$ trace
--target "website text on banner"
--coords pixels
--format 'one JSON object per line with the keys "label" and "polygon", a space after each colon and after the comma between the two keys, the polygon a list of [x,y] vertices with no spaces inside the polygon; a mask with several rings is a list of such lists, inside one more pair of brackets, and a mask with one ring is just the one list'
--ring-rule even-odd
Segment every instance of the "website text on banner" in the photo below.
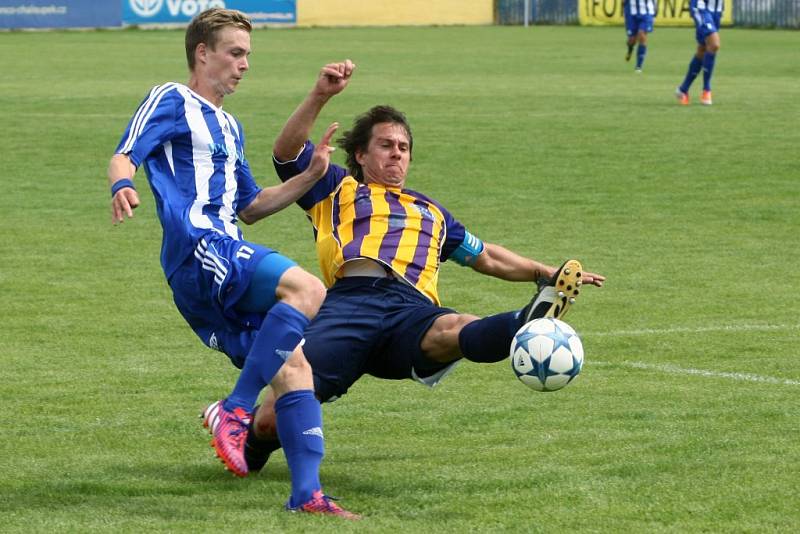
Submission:
{"label": "website text on banner", "polygon": [[[624,25],[623,0],[576,0],[578,4],[579,21],[581,25]],[[653,23],[657,26],[694,26],[689,6],[690,0],[657,0],[657,14]],[[732,12],[734,0],[727,0],[721,24],[728,26],[733,24]]]}
{"label": "website text on banner", "polygon": [[82,28],[117,27],[121,26],[121,7],[119,1],[103,2],[98,2],[94,0],[0,0],[0,29]]}
{"label": "website text on banner", "polygon": [[122,22],[126,25],[140,25],[183,24],[187,23],[197,14],[207,9],[215,7],[235,9],[246,13],[254,24],[263,24],[292,25],[296,23],[296,0],[144,0],[122,0]]}

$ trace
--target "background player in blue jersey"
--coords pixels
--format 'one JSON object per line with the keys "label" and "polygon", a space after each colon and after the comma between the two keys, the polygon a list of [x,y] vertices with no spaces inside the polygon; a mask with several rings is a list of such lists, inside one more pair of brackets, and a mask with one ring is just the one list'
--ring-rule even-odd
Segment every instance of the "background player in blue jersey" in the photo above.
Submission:
{"label": "background player in blue jersey", "polygon": [[698,44],[696,52],[689,65],[687,73],[683,82],[676,90],[676,96],[680,105],[688,105],[690,100],[688,92],[691,85],[701,70],[703,71],[703,90],[700,101],[704,105],[712,105],[711,81],[715,65],[716,55],[720,47],[719,31],[724,7],[724,0],[691,0],[690,5],[691,12],[695,26],[695,39]]}
{"label": "background player in blue jersey", "polygon": [[132,182],[136,169],[143,165],[153,193],[163,232],[161,263],[177,308],[201,340],[209,347],[223,352],[243,371],[228,398],[214,403],[204,412],[204,423],[214,436],[212,444],[228,469],[242,477],[249,472],[242,453],[253,409],[261,389],[271,382],[279,433],[291,472],[292,494],[286,506],[291,510],[338,515],[352,519],[359,517],[342,509],[322,493],[318,474],[324,451],[320,404],[314,396],[311,371],[302,351],[303,332],[324,298],[325,288],[319,280],[273,250],[244,240],[237,220],[251,224],[294,202],[324,175],[329,164],[330,139],[338,125],[330,125],[305,170],[278,186],[260,189],[253,178],[244,151],[244,133],[238,120],[222,109],[224,96],[235,91],[249,67],[251,21],[235,10],[211,9],[196,16],[186,29],[185,42],[190,75],[189,84],[167,83],[153,88],[134,114],[109,165],[112,198],[112,221],[117,223],[132,215],[140,200]]}
{"label": "background player in blue jersey", "polygon": [[627,42],[627,52],[624,60],[629,61],[633,52],[634,45],[638,42],[635,71],[641,73],[647,50],[647,40],[648,34],[653,32],[653,25],[656,14],[656,4],[655,0],[624,0],[623,5],[626,33],[628,37]]}
{"label": "background player in blue jersey", "polygon": [[[347,154],[348,170],[331,164],[325,176],[297,201],[313,223],[321,272],[330,289],[322,307],[305,332],[305,353],[313,368],[316,394],[324,402],[344,394],[364,373],[383,379],[413,379],[433,387],[462,359],[486,363],[506,360],[513,336],[523,324],[538,316],[562,317],[583,284],[603,286],[604,276],[582,270],[580,263],[573,259],[556,268],[521,256],[497,244],[485,243],[469,232],[440,203],[405,186],[413,145],[411,130],[403,114],[388,106],[376,106],[355,120],[354,127],[338,142]],[[440,307],[437,286],[440,263],[449,259],[489,276],[511,281],[542,281],[535,296],[524,308],[483,318]],[[354,66],[348,61],[324,66],[312,91],[288,120],[273,146],[278,175],[284,180],[308,167],[314,146],[307,138],[322,107],[348,85]],[[283,440],[275,432],[272,398],[269,392],[256,415],[254,431],[249,434],[245,455],[251,470],[260,469]]]}

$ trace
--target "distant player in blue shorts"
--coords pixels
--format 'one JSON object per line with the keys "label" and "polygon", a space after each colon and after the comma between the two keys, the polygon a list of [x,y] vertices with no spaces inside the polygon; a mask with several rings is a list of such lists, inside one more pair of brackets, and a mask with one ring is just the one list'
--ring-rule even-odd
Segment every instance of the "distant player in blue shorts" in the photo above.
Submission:
{"label": "distant player in blue shorts", "polygon": [[638,42],[635,71],[641,74],[647,50],[647,40],[648,34],[653,32],[654,19],[656,15],[656,4],[655,0],[623,0],[623,7],[627,37],[627,52],[624,60],[629,61],[633,52],[634,45]]}
{"label": "distant player in blue shorts", "polygon": [[226,354],[242,373],[229,397],[210,405],[204,412],[204,422],[213,436],[212,444],[228,469],[240,477],[248,474],[243,450],[257,397],[268,383],[277,399],[274,406],[277,417],[277,427],[291,473],[292,493],[286,507],[291,510],[336,515],[351,519],[359,517],[342,509],[322,493],[318,470],[324,454],[321,408],[314,395],[311,371],[302,349],[303,331],[318,310],[326,292],[322,282],[270,248],[244,240],[237,221],[253,224],[295,201],[325,175],[329,163],[330,139],[338,125],[331,125],[311,155],[307,169],[278,186],[262,189],[256,184],[245,156],[245,136],[239,120],[222,109],[224,96],[235,91],[249,67],[251,21],[241,11],[214,8],[201,13],[186,27],[185,42],[190,75],[188,85],[172,82],[154,87],[134,113],[110,163],[109,175],[112,197],[112,222],[121,223],[141,203],[132,181],[137,168],[143,166],[155,197],[157,213],[163,229],[161,264],[178,310],[205,345]]}
{"label": "distant player in blue shorts", "polygon": [[703,105],[712,105],[712,99],[711,82],[717,53],[720,47],[719,31],[724,8],[724,0],[690,0],[690,7],[695,27],[695,39],[698,44],[696,52],[691,61],[683,83],[677,88],[675,93],[679,103],[683,105],[689,105],[689,88],[701,70],[703,71],[703,89],[701,99]]}
{"label": "distant player in blue shorts", "polygon": [[[338,145],[346,152],[348,170],[331,163],[324,177],[298,200],[313,226],[320,268],[329,290],[322,307],[305,332],[305,353],[313,369],[316,395],[325,402],[343,395],[364,374],[391,380],[411,379],[433,387],[463,358],[474,362],[491,363],[507,359],[513,336],[522,325],[538,317],[563,317],[582,285],[603,286],[604,276],[582,270],[579,261],[569,259],[559,269],[521,256],[497,244],[485,242],[468,231],[440,202],[406,187],[406,176],[411,160],[414,137],[404,115],[390,106],[376,106],[357,118],[351,131],[344,134]],[[438,294],[439,268],[448,259],[476,272],[509,281],[540,282],[535,295],[524,308],[482,318],[443,307]],[[282,181],[308,168],[315,147],[307,138],[322,107],[348,85],[354,66],[349,60],[324,66],[312,90],[288,120],[274,144],[275,166]],[[256,415],[254,431],[249,434],[245,455],[251,470],[261,469],[271,452],[281,446],[282,437],[275,433],[272,397],[269,392]]]}

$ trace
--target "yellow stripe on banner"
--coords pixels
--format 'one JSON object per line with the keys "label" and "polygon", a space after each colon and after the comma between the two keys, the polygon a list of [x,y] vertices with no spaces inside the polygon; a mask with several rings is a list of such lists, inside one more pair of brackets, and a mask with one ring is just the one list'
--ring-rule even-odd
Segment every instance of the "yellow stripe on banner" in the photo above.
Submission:
{"label": "yellow stripe on banner", "polygon": [[[579,19],[580,24],[585,26],[624,25],[623,0],[577,0]],[[689,0],[657,0],[657,14],[654,22],[654,26],[684,26],[693,27],[694,23],[691,16]],[[722,26],[729,26],[733,24],[733,4],[735,0],[726,0],[722,20]]]}
{"label": "yellow stripe on banner", "polygon": [[491,25],[494,21],[494,0],[366,0],[297,0],[297,26],[394,26],[417,25]]}

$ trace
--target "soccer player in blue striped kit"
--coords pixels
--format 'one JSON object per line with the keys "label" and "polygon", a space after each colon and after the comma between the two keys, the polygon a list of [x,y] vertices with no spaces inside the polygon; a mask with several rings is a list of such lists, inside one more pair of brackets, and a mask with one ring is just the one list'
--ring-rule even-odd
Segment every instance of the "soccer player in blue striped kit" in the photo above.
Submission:
{"label": "soccer player in blue striped kit", "polygon": [[689,105],[689,88],[702,69],[703,75],[703,89],[701,97],[701,104],[711,106],[712,99],[711,81],[715,65],[716,56],[720,47],[719,31],[724,10],[724,0],[690,0],[690,7],[691,13],[695,26],[695,38],[698,45],[696,52],[691,61],[683,83],[676,89],[675,94],[678,101],[681,105]]}
{"label": "soccer player in blue striped kit", "polygon": [[[411,130],[403,114],[389,106],[375,106],[355,120],[353,128],[337,141],[347,154],[347,169],[330,163],[326,175],[298,200],[313,226],[320,268],[329,291],[320,310],[305,332],[305,353],[313,369],[316,395],[324,402],[340,397],[364,374],[391,380],[411,379],[432,387],[445,377],[461,359],[490,364],[507,358],[513,336],[522,325],[537,317],[563,317],[582,285],[602,286],[606,277],[583,270],[578,260],[568,260],[559,269],[519,255],[499,245],[485,242],[471,233],[442,204],[405,186],[413,145]],[[483,318],[442,307],[437,289],[440,264],[448,259],[482,274],[509,281],[539,282],[536,294],[525,307]],[[355,67],[349,60],[324,66],[311,92],[288,120],[273,146],[276,169],[282,181],[308,168],[315,148],[308,136],[322,107],[347,86]],[[245,457],[251,470],[261,469],[271,453],[282,445],[282,437],[275,434],[272,395],[268,390],[247,441]]]}
{"label": "soccer player in blue striped kit", "polygon": [[343,509],[323,494],[318,472],[324,453],[321,408],[313,392],[311,371],[302,349],[303,331],[317,312],[326,292],[322,283],[291,260],[266,247],[244,240],[237,221],[251,224],[293,203],[324,175],[329,165],[330,139],[338,125],[332,123],[311,155],[307,169],[279,185],[262,189],[256,184],[245,156],[245,138],[240,121],[222,109],[224,96],[235,91],[249,67],[251,22],[241,11],[214,8],[197,15],[186,28],[185,43],[190,75],[188,85],[171,82],[153,88],[133,115],[108,167],[112,198],[112,223],[122,222],[140,203],[132,179],[138,167],[143,166],[155,197],[157,213],[163,229],[161,264],[178,310],[207,347],[223,352],[243,371],[228,398],[211,404],[203,414],[217,453],[231,472],[242,477],[248,473],[243,450],[257,395],[269,384],[276,397],[277,427],[291,473],[292,493],[285,507],[290,510],[335,515],[354,520],[360,517]]}
{"label": "soccer player in blue striped kit", "polygon": [[647,38],[648,34],[653,32],[654,19],[656,15],[656,7],[655,0],[624,0],[623,5],[626,33],[628,37],[627,42],[627,52],[624,60],[629,61],[632,55],[634,45],[638,42],[635,71],[641,74],[647,50]]}

